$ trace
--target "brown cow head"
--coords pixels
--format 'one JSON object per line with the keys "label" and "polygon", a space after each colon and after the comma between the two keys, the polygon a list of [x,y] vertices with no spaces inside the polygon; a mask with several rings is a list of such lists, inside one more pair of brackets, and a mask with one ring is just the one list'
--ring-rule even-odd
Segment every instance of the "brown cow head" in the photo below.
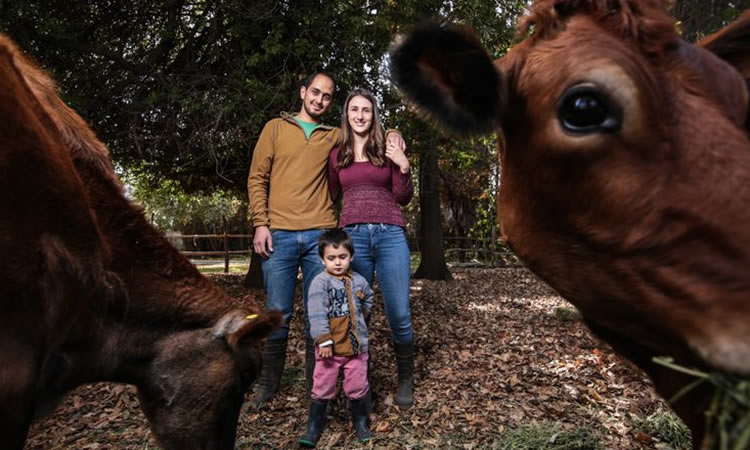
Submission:
{"label": "brown cow head", "polygon": [[141,406],[150,422],[153,433],[161,445],[170,449],[233,449],[238,417],[245,392],[260,373],[262,357],[262,339],[281,323],[281,315],[276,312],[249,315],[242,311],[233,311],[225,315],[211,328],[174,333],[156,344],[156,356],[142,382],[138,383]]}
{"label": "brown cow head", "polygon": [[641,362],[666,353],[686,363],[710,366],[733,372],[750,374],[750,147],[747,131],[748,93],[744,76],[749,72],[750,16],[744,16],[730,29],[707,41],[706,48],[683,42],[661,4],[653,0],[538,0],[522,23],[523,41],[494,63],[473,33],[459,26],[421,25],[394,47],[391,54],[393,78],[406,97],[454,133],[498,132],[503,177],[498,193],[498,215],[505,240],[528,266],[579,308],[596,330],[601,330],[618,349],[637,346]]}

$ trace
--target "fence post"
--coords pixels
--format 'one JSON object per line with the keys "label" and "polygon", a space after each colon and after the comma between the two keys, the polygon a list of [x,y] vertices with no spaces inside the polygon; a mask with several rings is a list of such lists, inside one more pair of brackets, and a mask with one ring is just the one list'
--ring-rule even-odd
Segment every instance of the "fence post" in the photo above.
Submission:
{"label": "fence post", "polygon": [[226,217],[222,214],[223,237],[225,257],[224,273],[229,273],[229,256],[230,258],[229,249],[229,241],[227,233],[227,224]]}

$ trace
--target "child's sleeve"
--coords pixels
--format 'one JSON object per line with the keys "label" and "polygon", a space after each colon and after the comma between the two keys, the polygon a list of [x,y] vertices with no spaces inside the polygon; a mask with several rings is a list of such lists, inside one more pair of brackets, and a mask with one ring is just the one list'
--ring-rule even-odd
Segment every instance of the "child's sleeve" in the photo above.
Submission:
{"label": "child's sleeve", "polygon": [[361,301],[362,306],[365,313],[369,315],[371,311],[373,304],[374,297],[374,293],[367,282],[362,278],[364,287],[362,291],[364,295]]}
{"label": "child's sleeve", "polygon": [[310,326],[310,333],[316,345],[323,343],[328,340],[332,340],[328,318],[328,309],[330,301],[328,294],[328,284],[323,276],[317,276],[312,282],[308,291],[308,319]]}

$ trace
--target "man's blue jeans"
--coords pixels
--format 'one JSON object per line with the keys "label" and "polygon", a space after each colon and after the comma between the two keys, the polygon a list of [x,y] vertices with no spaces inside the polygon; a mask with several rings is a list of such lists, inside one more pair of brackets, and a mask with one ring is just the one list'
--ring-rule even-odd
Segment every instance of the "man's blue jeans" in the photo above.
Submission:
{"label": "man's blue jeans", "polygon": [[[307,316],[307,292],[310,284],[315,276],[324,269],[318,251],[318,239],[324,230],[318,229],[296,231],[276,230],[271,231],[274,252],[268,258],[262,261],[262,268],[267,297],[266,310],[276,310],[282,313],[284,321],[281,327],[273,332],[268,338],[272,340],[279,339],[287,339],[289,331],[289,325],[293,312],[295,290],[299,267],[301,266],[303,277],[303,295],[305,316]],[[306,323],[306,335],[309,339],[309,328]]]}
{"label": "man's blue jeans", "polygon": [[413,333],[411,319],[409,293],[410,271],[410,253],[403,228],[395,225],[381,224],[353,224],[344,228],[350,235],[353,241],[355,252],[352,262],[352,270],[363,276],[371,286],[376,272],[380,287],[385,309],[386,316],[391,329],[393,341],[399,344],[407,344],[413,342]]}

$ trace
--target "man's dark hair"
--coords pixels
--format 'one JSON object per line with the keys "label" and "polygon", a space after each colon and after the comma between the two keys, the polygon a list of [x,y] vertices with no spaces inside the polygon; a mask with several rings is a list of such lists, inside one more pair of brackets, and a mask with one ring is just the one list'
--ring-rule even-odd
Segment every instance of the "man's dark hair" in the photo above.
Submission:
{"label": "man's dark hair", "polygon": [[351,238],[346,231],[340,228],[334,228],[325,231],[318,239],[319,253],[320,257],[323,258],[325,248],[331,246],[338,248],[338,247],[343,246],[349,251],[350,255],[354,256],[354,247]]}
{"label": "man's dark hair", "polygon": [[334,92],[336,87],[336,83],[334,78],[329,72],[318,70],[309,75],[304,81],[303,86],[308,89],[314,80],[318,75],[322,75],[327,77],[333,82]]}

